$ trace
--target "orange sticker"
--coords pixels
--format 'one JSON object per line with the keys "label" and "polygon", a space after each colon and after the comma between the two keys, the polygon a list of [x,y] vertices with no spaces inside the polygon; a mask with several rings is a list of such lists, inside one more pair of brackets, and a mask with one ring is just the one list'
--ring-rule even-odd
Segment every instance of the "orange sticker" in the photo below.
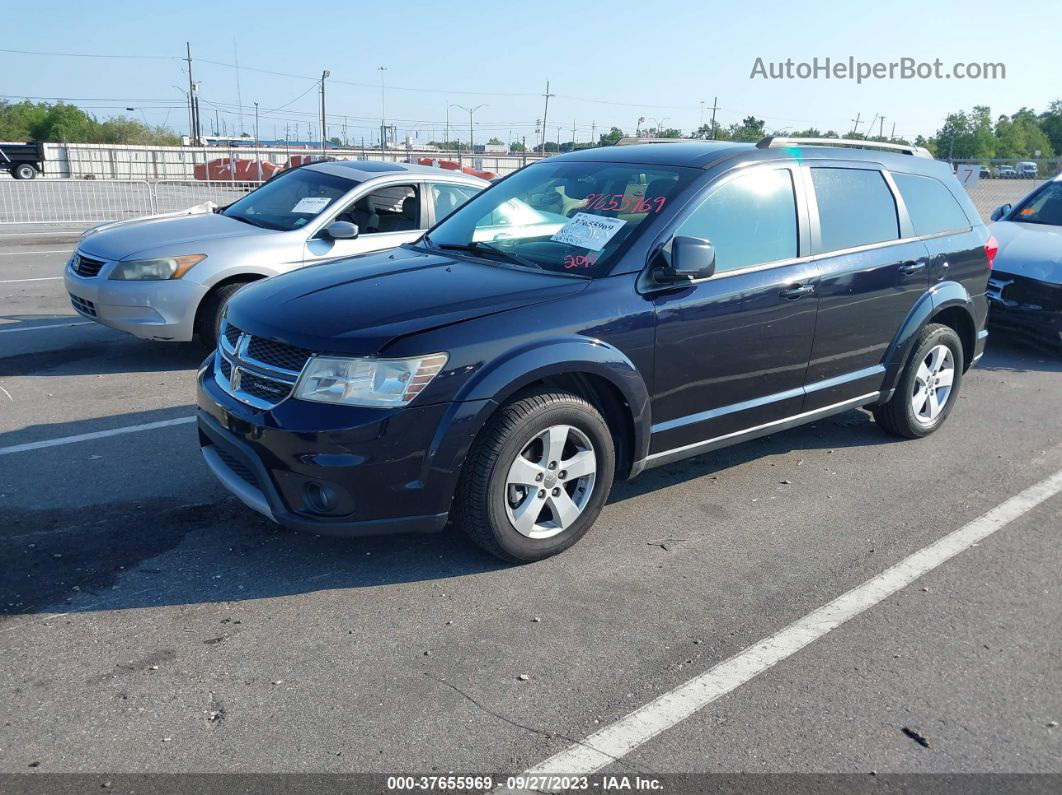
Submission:
{"label": "orange sticker", "polygon": [[1020,215],[1025,216],[1030,216],[1034,214],[1035,210],[1032,208],[1024,208],[1020,213]]}

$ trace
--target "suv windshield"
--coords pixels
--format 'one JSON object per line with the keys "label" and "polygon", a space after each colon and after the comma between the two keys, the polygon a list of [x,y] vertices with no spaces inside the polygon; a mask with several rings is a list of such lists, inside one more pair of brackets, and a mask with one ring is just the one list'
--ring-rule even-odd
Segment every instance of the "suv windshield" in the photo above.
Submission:
{"label": "suv windshield", "polygon": [[357,181],[305,168],[299,168],[274,178],[227,207],[222,214],[260,227],[274,230],[289,231],[305,225],[357,185]]}
{"label": "suv windshield", "polygon": [[1050,182],[1018,208],[1011,217],[1011,220],[1028,223],[1062,226],[1062,182]]}
{"label": "suv windshield", "polygon": [[551,163],[547,161],[524,169],[473,198],[429,232],[424,244],[436,248],[471,251],[478,256],[547,271],[594,277],[607,274],[621,249],[664,210],[670,200],[696,177],[698,170],[675,167],[622,163],[563,161]]}

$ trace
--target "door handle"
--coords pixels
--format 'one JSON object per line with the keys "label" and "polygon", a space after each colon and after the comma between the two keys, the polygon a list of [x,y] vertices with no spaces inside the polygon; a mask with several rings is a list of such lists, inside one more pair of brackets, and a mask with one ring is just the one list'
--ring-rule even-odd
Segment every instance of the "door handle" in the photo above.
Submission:
{"label": "door handle", "polygon": [[780,292],[780,296],[789,300],[795,300],[807,295],[813,294],[815,289],[813,284],[800,285],[798,284],[785,289]]}
{"label": "door handle", "polygon": [[900,271],[906,275],[911,275],[926,268],[927,264],[926,260],[908,260],[900,264]]}

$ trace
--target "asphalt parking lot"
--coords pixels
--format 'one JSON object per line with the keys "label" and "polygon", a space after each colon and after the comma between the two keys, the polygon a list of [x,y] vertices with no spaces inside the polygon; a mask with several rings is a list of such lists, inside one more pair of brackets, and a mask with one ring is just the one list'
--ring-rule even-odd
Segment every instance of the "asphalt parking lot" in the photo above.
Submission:
{"label": "asphalt parking lot", "polygon": [[[1062,492],[1040,489],[1038,501],[1007,502],[1039,483],[1062,483],[1062,360],[993,338],[945,427],[930,439],[904,443],[886,436],[860,411],[649,472],[617,488],[593,531],[560,557],[518,568],[483,554],[454,529],[435,536],[345,540],[300,535],[271,526],[218,487],[200,460],[193,422],[195,368],[205,354],[195,346],[146,343],[86,321],[72,311],[59,278],[76,232],[0,226],[0,722],[0,771],[336,771],[511,773],[535,767],[794,623],[964,527],[993,529],[911,580],[706,702],[692,716],[614,756],[606,770],[666,772],[1062,772]],[[1003,503],[1006,522],[978,519]]]}

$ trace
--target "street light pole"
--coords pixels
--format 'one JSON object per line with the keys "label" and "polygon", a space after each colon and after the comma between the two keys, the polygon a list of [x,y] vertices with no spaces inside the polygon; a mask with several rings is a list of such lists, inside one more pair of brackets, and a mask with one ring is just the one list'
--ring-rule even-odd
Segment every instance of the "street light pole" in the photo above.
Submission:
{"label": "street light pole", "polygon": [[384,72],[387,71],[387,67],[379,65],[378,70],[380,74],[381,100],[381,151],[386,150],[386,122],[385,99],[385,77]]}
{"label": "street light pole", "polygon": [[473,116],[474,112],[484,107],[489,107],[485,103],[472,108],[470,108],[457,104],[453,106],[464,110],[469,113],[470,135],[470,155],[474,155],[474,143]]}

